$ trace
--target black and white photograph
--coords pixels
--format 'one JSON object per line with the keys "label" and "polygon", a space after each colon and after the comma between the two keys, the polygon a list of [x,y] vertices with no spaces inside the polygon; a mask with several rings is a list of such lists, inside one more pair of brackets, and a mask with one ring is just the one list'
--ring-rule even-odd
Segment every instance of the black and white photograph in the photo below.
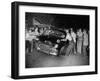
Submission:
{"label": "black and white photograph", "polygon": [[89,49],[90,51],[89,44],[89,15],[81,15],[63,14],[58,14],[40,13],[34,13],[26,12],[25,15],[25,67],[28,68],[46,67],[50,67],[69,66],[74,66],[89,65]]}
{"label": "black and white photograph", "polygon": [[51,4],[45,3],[41,3],[21,2],[13,2],[12,5],[12,47],[11,66],[12,64],[11,71],[11,77],[15,79],[34,78],[51,77],[62,76],[83,75],[93,74],[97,74],[97,8],[96,6],[72,5]]}

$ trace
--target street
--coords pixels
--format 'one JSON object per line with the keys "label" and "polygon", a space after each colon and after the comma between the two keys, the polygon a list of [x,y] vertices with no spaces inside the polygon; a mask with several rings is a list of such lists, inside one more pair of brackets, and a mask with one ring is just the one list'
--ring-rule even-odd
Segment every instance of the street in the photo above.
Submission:
{"label": "street", "polygon": [[39,51],[38,52],[35,48],[32,53],[26,53],[26,63],[25,61],[26,65],[25,67],[27,68],[31,68],[44,67],[51,67],[66,66],[75,66],[80,65],[78,66],[83,65],[89,65],[89,60],[88,56],[79,55],[79,54],[67,56],[66,55],[64,56],[59,56],[49,55]]}

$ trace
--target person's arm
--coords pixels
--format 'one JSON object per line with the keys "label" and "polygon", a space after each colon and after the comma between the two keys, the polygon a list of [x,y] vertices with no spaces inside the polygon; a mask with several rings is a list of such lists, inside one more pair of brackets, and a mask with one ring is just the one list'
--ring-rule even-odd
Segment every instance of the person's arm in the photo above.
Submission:
{"label": "person's arm", "polygon": [[67,41],[68,40],[68,36],[67,35],[65,39],[61,39],[61,41]]}

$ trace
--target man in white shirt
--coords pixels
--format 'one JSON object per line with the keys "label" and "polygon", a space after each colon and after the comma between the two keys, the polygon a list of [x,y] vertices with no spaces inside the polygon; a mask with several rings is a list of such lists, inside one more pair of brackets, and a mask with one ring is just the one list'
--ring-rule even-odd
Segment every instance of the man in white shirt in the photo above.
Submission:
{"label": "man in white shirt", "polygon": [[71,30],[71,35],[74,42],[75,44],[76,42],[76,34],[73,30],[72,28]]}
{"label": "man in white shirt", "polygon": [[72,41],[72,38],[69,32],[70,31],[66,29],[66,31],[65,29],[66,35],[65,39],[60,40],[62,41],[66,41],[69,40],[67,41]]}
{"label": "man in white shirt", "polygon": [[65,39],[60,40],[63,41],[68,41],[69,43],[70,44],[63,46],[65,47],[62,47],[61,51],[62,53],[65,52],[65,55],[69,55],[73,54],[72,48],[73,50],[73,44],[71,34],[70,35],[69,30],[65,30],[66,34],[66,35]]}
{"label": "man in white shirt", "polygon": [[83,34],[81,29],[80,28],[77,32],[77,53],[80,54],[82,53],[82,46]]}
{"label": "man in white shirt", "polygon": [[26,50],[27,53],[31,52],[31,44],[32,38],[30,36],[30,31],[31,33],[30,29],[29,32],[26,28],[25,33],[25,38]]}
{"label": "man in white shirt", "polygon": [[[29,44],[28,47],[30,51],[28,52],[32,52],[34,47],[35,47],[35,40],[40,40],[36,37],[39,35],[38,30],[38,28],[35,28],[35,31],[32,32],[31,29],[27,32],[26,31],[25,37],[26,41],[30,43]],[[30,50],[30,48],[31,48],[31,49]]]}
{"label": "man in white shirt", "polygon": [[76,34],[71,27],[71,36],[73,40],[74,45],[73,46],[73,53],[76,54]]}
{"label": "man in white shirt", "polygon": [[32,39],[36,40],[40,40],[36,37],[40,35],[38,31],[38,28],[36,28],[35,31],[30,33]]}
{"label": "man in white shirt", "polygon": [[87,55],[87,50],[86,50],[88,46],[88,35],[86,31],[87,30],[83,30],[83,54],[86,55]]}

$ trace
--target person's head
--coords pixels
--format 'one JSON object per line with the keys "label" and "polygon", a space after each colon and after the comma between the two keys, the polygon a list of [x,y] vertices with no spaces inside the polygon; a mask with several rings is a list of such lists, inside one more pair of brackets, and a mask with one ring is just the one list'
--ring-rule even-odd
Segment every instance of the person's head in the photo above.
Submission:
{"label": "person's head", "polygon": [[84,35],[86,32],[85,28],[83,31]]}
{"label": "person's head", "polygon": [[41,28],[40,31],[40,33],[43,33],[43,30],[45,29]]}
{"label": "person's head", "polygon": [[31,33],[31,30],[29,30],[29,33]]}
{"label": "person's head", "polygon": [[70,29],[71,33],[73,30],[71,27]]}
{"label": "person's head", "polygon": [[72,27],[70,30],[70,33],[74,32]]}
{"label": "person's head", "polygon": [[67,33],[69,33],[69,30],[67,29],[64,31]]}
{"label": "person's head", "polygon": [[82,32],[81,28],[80,27],[79,32]]}

